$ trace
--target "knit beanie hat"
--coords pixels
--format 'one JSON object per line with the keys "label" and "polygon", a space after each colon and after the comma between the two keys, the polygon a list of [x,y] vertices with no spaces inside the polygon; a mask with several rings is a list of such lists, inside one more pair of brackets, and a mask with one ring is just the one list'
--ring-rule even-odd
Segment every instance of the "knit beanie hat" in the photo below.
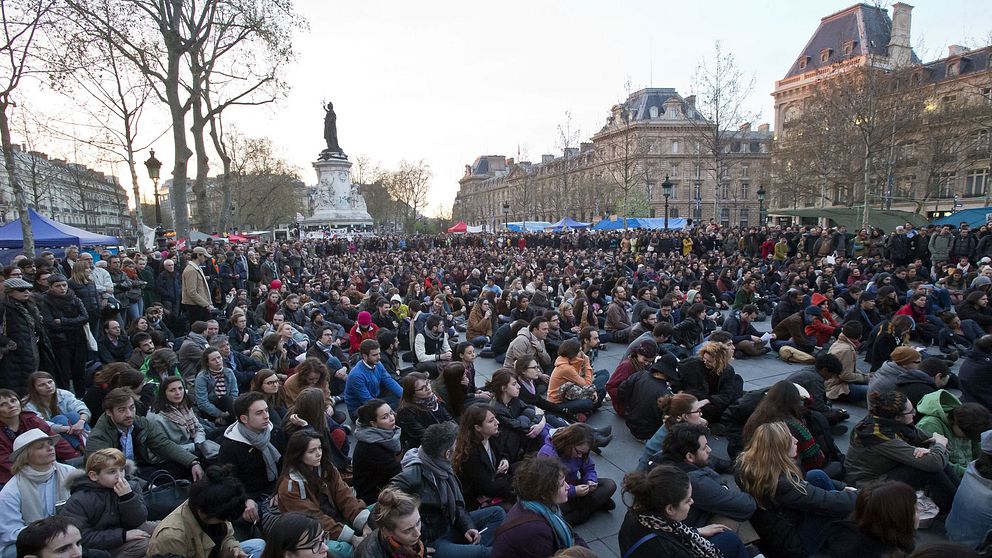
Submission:
{"label": "knit beanie hat", "polygon": [[897,364],[903,366],[916,360],[920,360],[920,353],[911,347],[901,346],[895,349],[891,354],[890,359]]}

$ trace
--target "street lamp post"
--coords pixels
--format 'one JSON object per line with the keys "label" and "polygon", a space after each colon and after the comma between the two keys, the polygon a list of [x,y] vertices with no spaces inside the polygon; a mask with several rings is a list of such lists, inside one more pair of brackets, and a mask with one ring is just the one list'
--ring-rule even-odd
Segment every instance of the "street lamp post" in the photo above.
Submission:
{"label": "street lamp post", "polygon": [[664,228],[667,230],[669,226],[669,199],[672,194],[673,185],[670,181],[667,174],[663,183],[662,184],[664,200]]}
{"label": "street lamp post", "polygon": [[695,182],[695,204],[694,215],[697,222],[701,220],[702,213],[701,206],[701,187],[702,181],[698,179]]}
{"label": "street lamp post", "polygon": [[502,205],[503,210],[504,214],[504,228],[508,228],[508,217],[509,213],[510,205],[508,201],[504,201]]}
{"label": "street lamp post", "polygon": [[[154,187],[154,198],[156,222],[157,229],[161,227],[162,223],[160,203],[160,195],[158,186],[160,177],[160,171],[162,164],[155,156],[153,148],[150,152],[150,158],[143,163],[147,169],[149,178],[153,181]],[[140,199],[139,201],[139,211],[140,209]]]}
{"label": "street lamp post", "polygon": [[762,186],[757,191],[757,198],[759,202],[759,219],[760,225],[764,225],[766,220],[764,212],[764,202],[766,193]]}

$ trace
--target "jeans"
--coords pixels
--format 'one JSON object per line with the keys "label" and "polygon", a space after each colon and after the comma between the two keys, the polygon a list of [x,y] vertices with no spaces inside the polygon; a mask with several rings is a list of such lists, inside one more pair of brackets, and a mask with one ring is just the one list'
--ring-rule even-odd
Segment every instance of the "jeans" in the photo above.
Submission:
{"label": "jeans", "polygon": [[139,299],[137,302],[131,302],[127,308],[127,318],[129,324],[141,317],[144,313],[144,301]]}
{"label": "jeans", "polygon": [[459,533],[450,528],[447,532],[431,544],[426,544],[435,548],[434,558],[485,558],[489,556],[495,533],[505,517],[505,512],[499,505],[468,512],[476,528],[481,534],[481,542],[477,545],[469,545],[464,538],[464,533]]}
{"label": "jeans", "polygon": [[731,530],[716,534],[708,539],[722,554],[726,558],[750,558],[750,555],[738,535]]}
{"label": "jeans", "polygon": [[[69,412],[64,414],[54,416],[49,419],[49,422],[64,426],[69,426],[78,422],[80,418],[79,414],[74,412]],[[70,443],[74,449],[80,450],[83,445],[82,440],[79,435],[61,434],[64,439]],[[84,431],[88,433],[91,430],[89,424],[84,424]]]}
{"label": "jeans", "polygon": [[265,541],[262,539],[250,539],[239,543],[243,552],[251,558],[260,558],[264,552],[265,546]]}
{"label": "jeans", "polygon": [[867,401],[868,389],[868,384],[852,384],[848,384],[849,392],[849,399],[851,402],[860,404]]}
{"label": "jeans", "polygon": [[812,485],[827,491],[835,491],[836,487],[831,479],[823,470],[817,469],[812,469],[806,473],[805,478],[808,483]]}
{"label": "jeans", "polygon": [[481,348],[485,346],[489,343],[489,337],[485,336],[479,336],[470,340],[470,343],[476,348]]}

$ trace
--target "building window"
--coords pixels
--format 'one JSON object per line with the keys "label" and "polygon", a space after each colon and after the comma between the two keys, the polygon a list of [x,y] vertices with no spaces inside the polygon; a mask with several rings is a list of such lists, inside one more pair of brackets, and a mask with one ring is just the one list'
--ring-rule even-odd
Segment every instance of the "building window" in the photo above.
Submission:
{"label": "building window", "polygon": [[720,220],[721,226],[729,226],[730,216],[730,208],[721,208]]}
{"label": "building window", "polygon": [[719,197],[723,199],[726,199],[730,197],[730,186],[729,182],[724,182],[720,188]]}
{"label": "building window", "polygon": [[651,106],[649,109],[649,115],[651,119],[657,118],[659,114],[659,110],[657,106]]}
{"label": "building window", "polygon": [[671,143],[671,153],[674,154],[679,154],[679,141],[677,140],[672,140]]}
{"label": "building window", "polygon": [[697,164],[696,164],[694,168],[694,178],[698,180],[701,179],[701,165]]}
{"label": "building window", "polygon": [[983,88],[982,91],[982,95],[984,98],[986,103],[991,104],[992,104],[992,88]]}
{"label": "building window", "polygon": [[821,62],[827,62],[829,59],[832,53],[832,49],[827,48],[820,51],[820,58]]}
{"label": "building window", "polygon": [[802,56],[798,61],[798,66],[801,70],[806,68],[811,57],[807,56]]}
{"label": "building window", "polygon": [[988,169],[971,170],[966,177],[966,182],[964,196],[967,197],[980,197],[985,195],[988,177]]}
{"label": "building window", "polygon": [[960,71],[960,61],[956,61],[951,63],[947,67],[947,76],[955,76],[959,75]]}
{"label": "building window", "polygon": [[956,172],[945,172],[939,174],[937,188],[937,198],[950,198],[954,196],[956,181]]}
{"label": "building window", "polygon": [[678,208],[670,208],[669,210],[669,214],[670,218],[677,218],[679,217],[679,213]]}
{"label": "building window", "polygon": [[749,210],[743,207],[740,211],[740,223],[739,223],[741,227],[747,227],[748,225]]}
{"label": "building window", "polygon": [[843,51],[844,55],[850,55],[852,54],[854,49],[855,41],[848,41],[843,44]]}
{"label": "building window", "polygon": [[742,182],[740,186],[740,199],[748,199],[749,193],[749,182]]}
{"label": "building window", "polygon": [[675,178],[675,177],[679,177],[679,164],[677,163],[673,163],[672,165],[671,163],[670,173],[670,177]]}
{"label": "building window", "polygon": [[741,170],[740,175],[743,179],[749,177],[749,165],[741,165]]}

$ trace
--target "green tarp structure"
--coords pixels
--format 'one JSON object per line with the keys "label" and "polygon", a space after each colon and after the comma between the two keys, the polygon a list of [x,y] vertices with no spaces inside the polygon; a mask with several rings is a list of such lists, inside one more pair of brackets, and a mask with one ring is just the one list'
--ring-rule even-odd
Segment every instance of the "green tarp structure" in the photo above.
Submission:
{"label": "green tarp structure", "polygon": [[[851,207],[834,207],[768,210],[770,215],[795,216],[805,218],[827,218],[835,222],[837,226],[846,226],[850,232],[862,228],[862,222],[864,215],[863,206],[853,206]],[[868,221],[869,225],[879,229],[884,232],[892,232],[896,226],[903,225],[907,222],[918,228],[927,226],[929,222],[925,217],[909,211],[869,208]]]}

